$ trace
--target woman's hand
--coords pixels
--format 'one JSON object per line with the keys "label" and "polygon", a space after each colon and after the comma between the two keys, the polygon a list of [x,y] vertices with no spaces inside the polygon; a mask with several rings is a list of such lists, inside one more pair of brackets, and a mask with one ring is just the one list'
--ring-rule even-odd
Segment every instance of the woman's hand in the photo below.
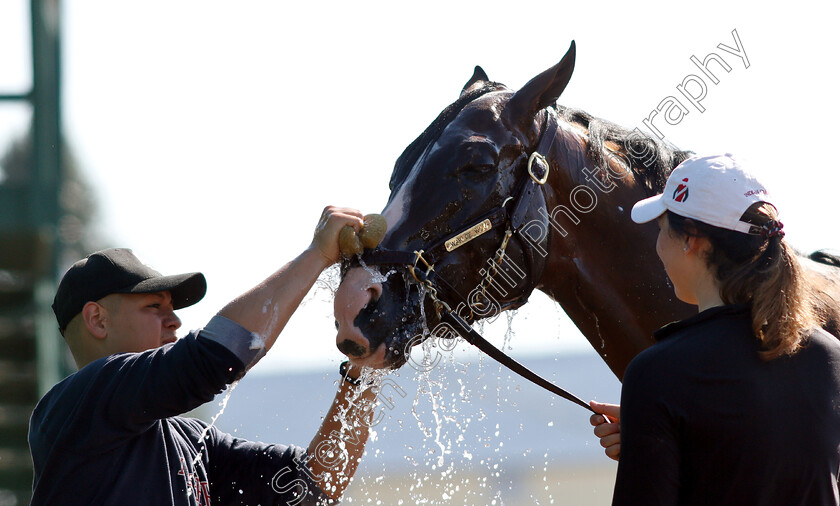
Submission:
{"label": "woman's hand", "polygon": [[599,438],[601,446],[605,448],[605,454],[612,459],[618,461],[620,454],[620,406],[615,404],[607,404],[590,401],[590,405],[597,414],[591,415],[590,422],[594,427],[593,433]]}

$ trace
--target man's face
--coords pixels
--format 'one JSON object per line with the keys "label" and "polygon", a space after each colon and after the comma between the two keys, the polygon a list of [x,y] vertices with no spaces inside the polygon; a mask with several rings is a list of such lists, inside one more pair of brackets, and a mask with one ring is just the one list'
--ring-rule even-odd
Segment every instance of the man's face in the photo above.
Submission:
{"label": "man's face", "polygon": [[176,340],[176,332],[181,324],[173,309],[171,296],[169,292],[161,292],[148,294],[113,294],[103,298],[100,302],[107,310],[106,326],[109,339],[119,352],[141,352],[158,347]]}

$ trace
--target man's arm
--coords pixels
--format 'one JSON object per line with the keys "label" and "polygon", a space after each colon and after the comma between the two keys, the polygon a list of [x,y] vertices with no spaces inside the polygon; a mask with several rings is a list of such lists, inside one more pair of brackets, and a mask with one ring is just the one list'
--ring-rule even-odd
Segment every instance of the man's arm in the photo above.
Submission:
{"label": "man's arm", "polygon": [[[322,499],[339,500],[356,470],[368,437],[376,393],[372,388],[361,389],[339,378],[338,392],[319,430],[306,450],[301,447],[259,443],[236,438],[215,429],[211,429],[210,477],[214,503],[306,505],[325,504]],[[354,379],[362,369],[353,366],[347,376]]]}
{"label": "man's arm", "polygon": [[[373,388],[354,387],[350,382],[340,379],[339,390],[318,431],[309,446],[307,463],[322,491],[333,500],[339,500],[356,470],[362,457],[369,434],[375,407],[377,391]],[[361,370],[359,366],[350,368],[348,378],[356,380]],[[384,358],[384,343],[375,355],[381,362]]]}
{"label": "man's arm", "polygon": [[[363,214],[353,209],[327,207],[323,212],[312,243],[303,253],[259,284],[224,307],[218,314],[235,322],[264,340],[266,351],[270,349],[292,315],[324,269],[339,260],[338,234],[345,225],[351,225],[358,231],[363,223]],[[321,426],[309,446],[306,464],[321,490],[332,499],[339,499],[357,468],[369,435],[369,426],[376,395],[370,387],[358,394],[350,383],[342,379],[336,396]],[[362,366],[384,367],[385,343],[375,353],[361,360],[355,360],[348,375],[351,379],[357,379]]]}
{"label": "man's arm", "polygon": [[278,336],[324,269],[338,261],[340,255],[338,247],[338,233],[344,225],[351,225],[358,231],[363,223],[363,215],[355,210],[328,206],[324,210],[311,244],[304,252],[256,286],[226,305],[218,314],[235,322],[264,340],[266,351],[272,347]]}

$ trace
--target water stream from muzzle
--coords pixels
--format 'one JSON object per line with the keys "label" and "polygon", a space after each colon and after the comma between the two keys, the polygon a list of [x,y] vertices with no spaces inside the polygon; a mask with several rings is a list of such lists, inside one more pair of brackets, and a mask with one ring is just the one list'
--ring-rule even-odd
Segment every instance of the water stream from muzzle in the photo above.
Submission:
{"label": "water stream from muzzle", "polygon": [[[431,380],[430,373],[431,368],[425,366],[430,357],[440,357],[436,354],[432,355],[435,351],[436,343],[433,339],[424,339],[420,346],[423,351],[423,365],[418,378],[419,384],[418,393],[415,397],[412,407],[412,412],[422,433],[429,439],[434,432],[434,443],[438,446],[440,453],[437,458],[437,465],[442,467],[447,450],[440,440],[442,425],[438,402],[439,396],[435,395],[435,387],[439,389],[443,386]],[[425,426],[417,411],[419,400],[419,394],[428,394],[432,407],[432,414],[435,420],[435,426],[433,430]],[[421,316],[421,324],[424,337],[428,337],[431,333],[425,312],[425,299],[427,292],[425,286],[420,285],[419,305]]]}
{"label": "water stream from muzzle", "polygon": [[[511,455],[509,446],[517,447],[511,435],[521,434],[533,425],[517,416],[515,424],[503,412],[518,411],[519,385],[512,381],[504,381],[504,372],[484,360],[482,355],[461,339],[452,340],[436,338],[430,331],[424,304],[427,293],[423,287],[406,281],[405,311],[419,304],[420,327],[426,338],[416,346],[409,362],[400,369],[390,374],[387,381],[406,386],[414,379],[417,385],[409,416],[406,408],[405,418],[377,398],[377,408],[384,416],[370,432],[370,443],[352,489],[361,495],[354,495],[345,502],[372,504],[476,504],[504,504],[505,489],[517,478],[507,470],[510,459],[533,458],[530,448],[520,455]],[[407,475],[386,465],[388,455],[396,451],[411,467]],[[512,325],[516,312],[507,312],[503,348],[509,350],[515,333]],[[377,272],[377,267],[361,264],[374,283],[383,282],[396,271]],[[543,483],[548,475],[547,468],[551,459],[546,453],[544,465],[530,468],[538,473],[542,466]],[[489,400],[503,416],[498,416],[482,406],[483,400]],[[381,388],[385,373],[377,371],[379,375],[373,378],[373,388]],[[408,294],[419,287],[419,303],[413,302]],[[345,419],[339,418],[345,431],[354,430]],[[360,400],[360,391],[348,399],[354,404]],[[530,495],[535,504],[545,504],[536,498],[537,490]],[[418,428],[420,434],[410,434],[412,424]],[[464,363],[461,352],[467,353],[471,358]],[[412,442],[400,442],[401,433]],[[548,483],[535,484],[549,491]],[[548,503],[553,504],[554,500],[549,492]],[[546,407],[550,409],[555,405],[550,400]],[[383,466],[379,472],[375,471],[375,466]],[[484,334],[484,323],[478,325]],[[347,480],[342,474],[338,479]]]}
{"label": "water stream from muzzle", "polygon": [[[477,440],[468,441],[467,437],[474,422],[480,424],[486,422],[487,414],[480,408],[474,413],[469,409],[472,398],[477,396],[493,395],[492,391],[475,392],[465,379],[468,366],[482,368],[482,355],[477,356],[478,363],[472,365],[458,362],[453,352],[455,347],[444,346],[436,339],[426,339],[415,348],[421,353],[420,368],[413,372],[408,364],[402,369],[414,374],[418,387],[411,406],[411,413],[428,446],[426,455],[417,454],[416,449],[409,449],[404,458],[418,468],[413,474],[414,484],[409,487],[409,497],[401,504],[449,504],[453,498],[470,490],[468,495],[487,504],[501,504],[500,492],[492,490],[494,479],[499,477],[504,457],[493,459],[483,458],[474,464],[485,474],[480,478],[470,478],[457,462],[472,462],[476,443],[488,449],[497,445],[496,452],[505,444],[499,440],[499,424],[492,433],[476,434]],[[360,377],[363,384],[350,390],[348,394],[348,407],[335,415],[345,436],[358,429],[347,414],[354,407],[374,411],[382,404],[378,397],[371,406],[360,406],[362,393],[369,388],[381,391],[384,379],[391,371],[363,368]],[[342,471],[349,458],[348,444],[354,444],[352,435],[336,444],[339,454],[325,456],[338,464],[331,481],[324,486],[331,488],[350,480]],[[199,438],[203,441],[224,411],[238,382],[233,382],[218,403],[219,409]],[[324,272],[315,289],[326,289],[334,296],[340,280],[336,269]],[[384,283],[397,270],[391,269],[383,274],[375,267],[367,266],[359,258],[361,267],[371,276],[370,283]],[[419,300],[421,327],[425,337],[431,336],[424,303],[427,291],[420,285]],[[514,334],[511,327],[513,315],[508,313],[504,347],[508,347]],[[387,451],[397,443],[391,440],[382,448],[376,448],[374,457]],[[369,441],[374,444],[379,437],[378,431],[369,426]],[[377,422],[376,429],[382,431],[395,430]],[[194,466],[202,459],[203,446],[194,460]],[[497,404],[503,402],[500,389],[495,392]],[[433,491],[429,489],[432,481],[442,482]],[[195,493],[187,486],[187,495]]]}
{"label": "water stream from muzzle", "polygon": [[[472,384],[466,371],[480,365],[459,362],[452,346],[432,338],[415,347],[421,356],[419,363],[424,365],[415,375],[419,385],[412,406],[412,416],[425,439],[420,448],[408,449],[412,454],[405,457],[417,470],[413,472],[414,482],[408,491],[412,499],[405,504],[450,504],[457,498],[463,498],[466,504],[502,504],[499,490],[492,490],[501,475],[506,456],[502,454],[504,443],[500,438],[500,427],[498,423],[488,425],[488,414],[474,403],[476,398],[497,397],[497,403],[508,401],[501,398],[501,389],[488,389],[488,384],[478,385]],[[471,351],[471,347],[465,343],[460,343],[464,350]],[[487,457],[489,449],[494,457]],[[485,455],[474,459],[474,454]],[[425,454],[417,452],[425,449]],[[480,354],[476,359],[481,362]]]}
{"label": "water stream from muzzle", "polygon": [[[368,423],[369,441],[376,441],[377,433],[371,426],[373,412],[376,402],[369,406],[361,405],[359,401],[363,393],[368,389],[374,389],[374,391],[381,391],[383,378],[387,375],[387,370],[378,370],[363,366],[359,379],[361,384],[352,388],[347,395],[347,406],[335,415],[335,420],[341,424],[341,433],[343,437],[338,442],[340,456],[328,455],[329,460],[337,462],[339,466],[334,476],[335,482],[332,486],[344,483],[350,479],[344,472],[350,457],[347,444],[356,444],[355,433],[361,429],[360,423]],[[348,415],[352,408],[362,409],[371,415],[369,420],[363,416],[361,422],[350,423]]]}

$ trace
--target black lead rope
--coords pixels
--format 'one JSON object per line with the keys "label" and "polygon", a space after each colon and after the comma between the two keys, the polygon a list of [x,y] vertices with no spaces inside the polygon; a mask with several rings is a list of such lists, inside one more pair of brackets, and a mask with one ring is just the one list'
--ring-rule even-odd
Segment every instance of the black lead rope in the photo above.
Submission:
{"label": "black lead rope", "polygon": [[[442,319],[448,321],[463,338],[489,356],[515,373],[553,393],[578,405],[594,413],[591,407],[585,402],[576,396],[541,377],[494,346],[476,331],[457,314],[450,310],[443,310]],[[538,183],[532,174],[525,182],[522,194],[528,198],[520,198],[512,214],[511,223],[515,233],[524,221],[524,216],[529,204],[531,195],[538,191],[543,181]],[[553,144],[557,127],[554,117],[550,111],[546,110],[546,124],[538,146],[535,152],[543,156],[547,156]],[[544,167],[544,173],[540,177],[547,175],[548,168]]]}
{"label": "black lead rope", "polygon": [[573,394],[544,379],[497,348],[477,332],[459,316],[451,311],[444,311],[442,319],[450,324],[464,339],[498,362],[517,374],[555,394],[576,404],[594,413],[593,409],[584,401]]}
{"label": "black lead rope", "polygon": [[[506,211],[504,204],[449,238],[458,237],[477,223],[489,220],[494,229],[507,222],[515,237],[520,227],[526,223],[528,211],[532,203],[531,199],[537,194],[547,178],[549,169],[544,157],[548,155],[555,140],[557,127],[555,116],[550,110],[545,109],[546,118],[538,146],[532,156],[540,155],[533,165],[529,159],[528,173],[522,185],[511,211]],[[446,321],[467,341],[512,371],[549,391],[590,411],[595,412],[588,404],[576,396],[546,380],[513,359],[487,341],[457,314],[447,309],[442,311],[442,319]],[[420,252],[380,249],[366,251],[362,257],[366,265],[382,265],[386,264],[407,266],[412,269],[417,266],[418,258],[422,258],[428,270],[422,274],[424,278],[434,272],[432,268],[449,250],[445,248],[448,238],[423,248]],[[442,279],[438,277],[437,282],[447,287],[450,294],[457,296],[458,292]]]}

